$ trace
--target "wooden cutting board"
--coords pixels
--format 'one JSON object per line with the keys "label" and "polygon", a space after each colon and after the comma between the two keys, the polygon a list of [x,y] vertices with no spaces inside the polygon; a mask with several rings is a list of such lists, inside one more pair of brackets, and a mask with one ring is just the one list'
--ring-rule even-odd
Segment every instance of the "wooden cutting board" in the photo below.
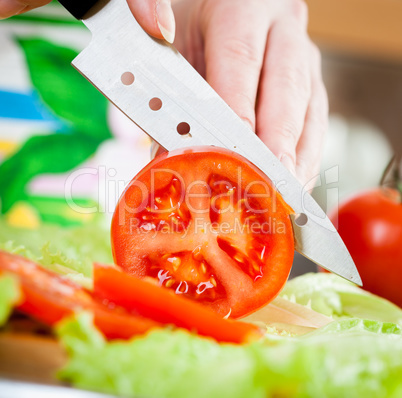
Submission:
{"label": "wooden cutting board", "polygon": [[5,332],[0,334],[0,377],[9,378],[18,380],[58,385],[62,384],[55,376],[56,373],[66,362],[67,357],[62,347],[53,338],[37,335]]}

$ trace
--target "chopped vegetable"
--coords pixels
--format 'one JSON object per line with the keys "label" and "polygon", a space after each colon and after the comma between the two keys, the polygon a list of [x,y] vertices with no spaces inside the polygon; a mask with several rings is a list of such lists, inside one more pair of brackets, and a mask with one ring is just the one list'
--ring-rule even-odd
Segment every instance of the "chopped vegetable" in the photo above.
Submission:
{"label": "chopped vegetable", "polygon": [[295,398],[359,398],[364,397],[387,398],[399,398],[402,393],[402,339],[399,326],[388,323],[355,319],[337,321],[299,338],[280,338],[257,342],[247,346],[219,345],[212,340],[197,337],[182,331],[159,330],[127,342],[106,342],[92,326],[88,316],[81,316],[76,320],[59,325],[58,333],[70,356],[67,366],[59,373],[60,377],[78,387],[129,397],[198,398],[261,398],[272,397]]}
{"label": "chopped vegetable", "polygon": [[0,326],[2,326],[7,320],[12,311],[13,307],[21,300],[21,295],[19,287],[17,280],[13,277],[9,275],[4,275],[0,270]]}
{"label": "chopped vegetable", "polygon": [[333,319],[319,313],[300,304],[294,303],[281,297],[277,297],[274,301],[252,314],[242,319],[244,321],[258,324],[270,329],[274,328],[275,330],[282,331],[286,331],[292,334],[303,334],[320,327],[324,326],[333,321]]}
{"label": "chopped vegetable", "polygon": [[[11,226],[7,223],[4,217],[0,217],[0,249],[26,257],[55,272],[64,274],[68,274],[79,282],[89,283],[86,278],[92,278],[92,262],[97,261],[105,264],[113,262],[107,229],[96,223],[92,223],[84,226],[64,228],[56,225],[42,223],[39,228],[33,229],[19,228]],[[80,275],[85,278],[80,279]]]}
{"label": "chopped vegetable", "polygon": [[53,325],[65,317],[79,311],[86,310],[93,312],[95,325],[109,338],[129,338],[137,334],[142,334],[155,327],[160,327],[164,324],[170,324],[188,329],[215,338],[219,341],[242,343],[261,337],[261,333],[256,326],[243,323],[236,323],[221,318],[216,314],[198,304],[177,296],[165,289],[135,278],[112,267],[100,266],[95,266],[94,279],[94,289],[92,293],[68,279],[43,268],[28,259],[5,252],[0,251],[0,272],[12,274],[19,281],[23,295],[17,309],[48,325]]}
{"label": "chopped vegetable", "polygon": [[389,322],[393,322],[402,325],[402,310],[390,302],[382,298],[369,293],[350,282],[336,275],[320,273],[316,274],[310,273],[301,276],[293,280],[289,281],[281,293],[281,296],[295,302],[306,306],[310,306],[313,310],[321,313],[327,316],[338,317],[354,317]]}
{"label": "chopped vegetable", "polygon": [[253,325],[223,319],[212,311],[183,297],[179,297],[169,290],[138,279],[114,268],[95,265],[94,272],[94,296],[108,301],[124,308],[130,312],[134,311],[140,315],[164,324],[172,324],[196,332],[201,335],[212,337],[221,342],[243,343],[261,338],[261,333],[258,328]]}
{"label": "chopped vegetable", "polygon": [[275,298],[286,282],[293,261],[294,249],[293,232],[289,216],[293,211],[276,191],[268,177],[242,156],[223,148],[211,147],[197,147],[181,149],[160,155],[145,167],[130,183],[121,197],[112,221],[112,246],[116,263],[132,274],[141,278],[150,277],[158,284],[203,304],[223,316],[238,318],[256,310]]}
{"label": "chopped vegetable", "polygon": [[73,282],[41,267],[29,260],[0,250],[0,273],[10,274],[17,279],[21,287],[22,297],[16,308],[22,312],[48,325],[53,325],[67,316],[85,309],[93,312],[96,326],[109,338],[128,338],[136,334],[143,333],[154,327],[158,327],[159,323],[129,313],[120,308],[111,309],[108,306],[94,300],[89,292]]}

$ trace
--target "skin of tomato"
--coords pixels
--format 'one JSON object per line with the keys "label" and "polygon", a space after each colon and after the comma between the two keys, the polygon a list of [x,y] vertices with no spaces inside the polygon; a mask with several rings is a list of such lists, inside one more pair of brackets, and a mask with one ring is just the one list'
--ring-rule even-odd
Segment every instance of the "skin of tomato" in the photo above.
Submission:
{"label": "skin of tomato", "polygon": [[402,307],[402,205],[381,189],[377,189],[360,194],[341,204],[338,210],[333,212],[330,216],[335,225],[338,224],[338,231],[349,251],[359,271],[363,284],[363,288],[375,294],[383,297]]}
{"label": "skin of tomato", "polygon": [[26,313],[38,320],[46,324],[51,325],[59,321],[64,317],[72,314],[74,310],[78,310],[88,306],[92,303],[91,298],[77,285],[37,265],[33,262],[27,259],[6,252],[0,251],[0,269],[4,272],[13,274],[20,282],[23,298],[18,308],[22,312]]}
{"label": "skin of tomato", "polygon": [[64,317],[73,315],[77,311],[87,310],[93,312],[95,324],[108,339],[128,339],[135,335],[144,333],[152,328],[162,326],[158,322],[128,313],[124,309],[116,307],[112,309],[93,299],[90,293],[80,286],[41,267],[29,260],[0,250],[0,272],[12,274],[17,278],[21,286],[22,296],[21,303],[17,306],[18,310],[45,324],[51,326],[63,319]]}
{"label": "skin of tomato", "polygon": [[226,342],[239,344],[246,343],[259,339],[262,335],[261,331],[255,325],[223,319],[213,312],[199,304],[177,295],[167,289],[161,288],[123,272],[113,267],[95,264],[94,271],[94,295],[101,299],[107,299],[124,308],[129,312],[133,312],[166,325],[171,324],[208,337],[212,337],[219,342]]}
{"label": "skin of tomato", "polygon": [[[247,315],[263,306],[275,298],[286,282],[292,265],[294,253],[294,245],[293,232],[289,215],[293,213],[292,209],[288,206],[274,189],[270,181],[265,174],[250,162],[241,156],[226,149],[214,147],[196,147],[180,149],[160,155],[147,165],[129,184],[122,195],[116,208],[112,221],[111,231],[112,239],[112,250],[116,264],[122,267],[129,273],[141,278],[147,276],[146,256],[152,251],[163,256],[158,247],[154,247],[147,252],[142,248],[149,245],[149,234],[140,234],[136,228],[132,229],[131,220],[137,213],[132,210],[142,206],[145,200],[142,192],[152,192],[153,187],[160,189],[168,185],[171,179],[171,175],[162,175],[154,177],[154,184],[151,188],[151,174],[154,169],[173,169],[186,179],[202,179],[199,175],[209,175],[216,173],[225,177],[232,181],[238,181],[238,170],[241,169],[241,185],[242,189],[252,182],[260,181],[270,185],[270,198],[262,197],[258,199],[262,208],[269,209],[275,204],[275,210],[274,214],[270,210],[265,216],[267,220],[273,216],[275,221],[284,227],[284,233],[271,233],[269,239],[270,255],[264,266],[262,277],[254,282],[252,288],[243,288],[242,283],[232,277],[230,270],[224,275],[227,284],[237,285],[235,296],[229,305],[228,300],[223,299],[216,302],[205,302],[198,300],[223,316],[229,313],[232,318],[239,318]],[[257,194],[267,193],[256,183],[250,193]]]}

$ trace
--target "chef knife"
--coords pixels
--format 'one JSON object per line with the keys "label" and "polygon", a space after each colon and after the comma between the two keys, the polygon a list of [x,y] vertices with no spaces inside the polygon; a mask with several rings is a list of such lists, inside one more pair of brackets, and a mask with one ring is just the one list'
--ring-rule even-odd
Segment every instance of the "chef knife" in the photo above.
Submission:
{"label": "chef knife", "polygon": [[324,268],[360,285],[361,280],[353,261],[338,233],[325,213],[304,188],[252,131],[230,108],[174,47],[166,42],[153,38],[144,31],[132,15],[125,0],[60,0],[61,4],[75,17],[82,20],[92,33],[92,41],[74,60],[72,64],[80,72],[115,105],[135,123],[163,147],[169,151],[182,147],[201,145],[213,145],[230,149],[246,157],[268,176],[286,201],[296,213],[292,218],[296,250]]}

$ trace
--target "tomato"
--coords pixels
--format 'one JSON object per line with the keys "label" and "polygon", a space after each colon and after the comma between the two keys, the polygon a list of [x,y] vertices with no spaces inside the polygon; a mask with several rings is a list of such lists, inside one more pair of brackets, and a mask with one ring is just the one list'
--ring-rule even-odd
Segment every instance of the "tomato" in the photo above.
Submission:
{"label": "tomato", "polygon": [[402,307],[402,207],[397,192],[393,190],[380,188],[372,191],[362,193],[346,201],[340,205],[338,210],[333,212],[330,216],[334,223],[338,223],[338,231],[346,245],[356,265],[361,277],[364,289],[386,298]]}
{"label": "tomato", "polygon": [[201,335],[209,336],[221,342],[244,343],[261,337],[261,333],[257,327],[247,323],[224,320],[212,311],[181,296],[177,296],[171,291],[138,279],[114,268],[95,265],[94,272],[94,296],[107,300],[132,312],[164,324],[170,324],[196,332]]}
{"label": "tomato", "polygon": [[144,168],[130,183],[120,199],[112,220],[112,247],[116,263],[131,274],[141,278],[151,278],[158,284],[205,305],[223,316],[229,314],[234,318],[244,316],[263,306],[277,295],[286,282],[292,264],[294,252],[293,232],[289,215],[293,212],[275,190],[266,175],[240,155],[225,149],[213,147],[198,147],[181,149],[160,155]]}
{"label": "tomato", "polygon": [[172,292],[131,276],[113,267],[94,265],[94,289],[90,292],[71,281],[41,267],[29,260],[0,250],[0,273],[10,273],[18,279],[22,290],[22,301],[17,305],[18,310],[50,326],[75,312],[84,310],[93,312],[95,325],[109,339],[128,339],[135,335],[144,333],[153,328],[169,324],[187,329],[223,342],[242,343],[262,337],[259,328],[254,325],[222,319],[213,312],[182,297],[176,296]]}
{"label": "tomato", "polygon": [[110,308],[106,305],[93,299],[90,293],[75,283],[43,268],[28,259],[5,252],[0,251],[0,272],[10,273],[17,277],[20,283],[23,296],[22,302],[16,308],[22,312],[48,325],[53,325],[65,317],[82,310],[92,311],[94,315],[94,324],[109,338],[129,338],[136,334],[143,333],[153,327],[160,326],[158,322],[131,314],[122,308]]}

